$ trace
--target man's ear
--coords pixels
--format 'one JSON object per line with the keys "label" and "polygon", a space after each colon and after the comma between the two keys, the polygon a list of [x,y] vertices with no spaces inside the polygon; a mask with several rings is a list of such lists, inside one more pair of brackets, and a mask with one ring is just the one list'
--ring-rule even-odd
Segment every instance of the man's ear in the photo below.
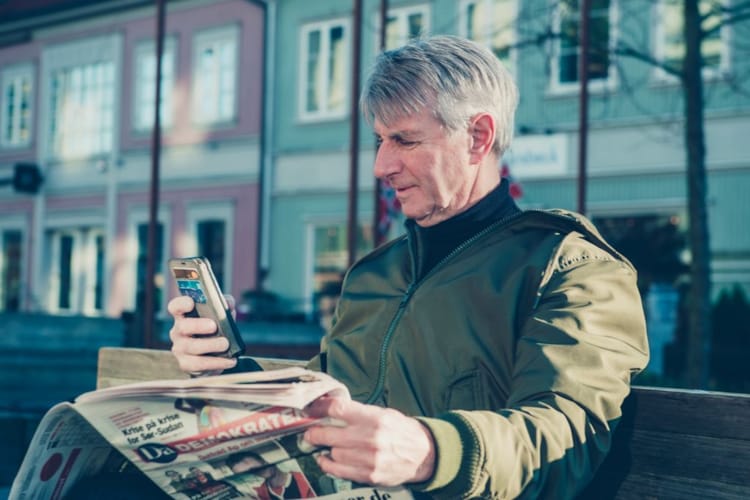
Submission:
{"label": "man's ear", "polygon": [[471,135],[471,145],[470,154],[472,163],[480,163],[492,150],[496,135],[494,118],[488,113],[481,113],[474,116],[471,120],[469,126],[469,131]]}

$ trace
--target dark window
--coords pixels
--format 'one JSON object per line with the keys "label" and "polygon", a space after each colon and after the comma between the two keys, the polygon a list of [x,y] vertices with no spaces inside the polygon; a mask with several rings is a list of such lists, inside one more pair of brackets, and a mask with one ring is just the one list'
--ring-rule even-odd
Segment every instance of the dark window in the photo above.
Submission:
{"label": "dark window", "polygon": [[[137,271],[136,308],[142,307],[145,300],[145,290],[148,254],[148,224],[138,224],[138,246]],[[154,250],[155,261],[154,278],[156,283],[163,282],[159,278],[162,273],[161,265],[163,258],[162,247],[163,249],[163,226],[158,222],[156,230],[156,244]],[[160,288],[156,287],[154,295],[154,311],[159,311],[161,308],[161,296],[162,292]]]}
{"label": "dark window", "polygon": [[60,246],[58,267],[60,271],[60,282],[58,294],[58,307],[61,309],[71,309],[72,279],[72,260],[74,240],[73,236],[69,235],[62,235],[60,239]]}
{"label": "dark window", "polygon": [[225,221],[221,220],[205,220],[197,223],[197,229],[198,247],[199,255],[206,257],[210,262],[219,286],[223,289],[224,285],[225,267]]}
{"label": "dark window", "polygon": [[2,308],[6,311],[18,311],[20,307],[21,297],[21,267],[22,245],[22,234],[20,230],[7,230],[2,233],[2,250],[3,254],[1,274],[2,278]]}

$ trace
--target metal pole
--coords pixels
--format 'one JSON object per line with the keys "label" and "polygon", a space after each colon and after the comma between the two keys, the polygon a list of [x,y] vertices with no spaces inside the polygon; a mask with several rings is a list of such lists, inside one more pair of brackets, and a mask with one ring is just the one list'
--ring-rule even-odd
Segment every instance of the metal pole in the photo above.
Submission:
{"label": "metal pole", "polygon": [[153,331],[155,312],[154,307],[157,234],[159,195],[159,180],[161,136],[160,115],[162,59],[165,17],[165,0],[156,0],[157,7],[156,42],[156,72],[154,122],[152,134],[151,161],[151,177],[149,207],[149,219],[147,245],[147,264],[145,280],[145,294],[143,308],[143,319],[144,323],[143,338],[144,347],[151,347],[153,343]]}
{"label": "metal pole", "polygon": [[352,77],[350,103],[350,175],[348,205],[348,232],[347,236],[348,248],[348,266],[352,265],[356,259],[357,243],[358,170],[359,166],[359,117],[358,108],[360,81],[361,26],[362,20],[362,0],[354,0],[353,26],[352,63]]}
{"label": "metal pole", "polygon": [[577,209],[580,214],[586,214],[586,197],[588,118],[588,90],[589,42],[589,22],[590,0],[582,0],[580,6],[580,38],[579,71],[580,94],[579,98],[580,102],[579,109],[579,151]]}
{"label": "metal pole", "polygon": [[[379,229],[379,224],[381,217],[381,210],[380,199],[382,195],[383,188],[382,181],[375,177],[374,202],[374,213],[372,230],[373,238],[373,243],[375,248],[385,241],[385,236]],[[380,52],[386,51],[387,20],[388,0],[381,0],[380,5]],[[377,147],[374,152],[377,154]]]}

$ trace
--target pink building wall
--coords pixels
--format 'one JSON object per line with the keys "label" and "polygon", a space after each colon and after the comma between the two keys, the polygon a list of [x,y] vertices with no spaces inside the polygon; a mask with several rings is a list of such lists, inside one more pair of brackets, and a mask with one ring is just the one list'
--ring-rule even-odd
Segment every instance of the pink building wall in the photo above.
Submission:
{"label": "pink building wall", "polygon": [[[260,140],[261,126],[264,43],[264,15],[262,7],[245,0],[228,0],[184,9],[180,3],[167,5],[166,35],[175,37],[177,46],[175,107],[177,111],[172,129],[164,131],[162,138],[164,147],[188,145],[212,141],[249,139],[253,144]],[[155,39],[155,12],[147,9],[140,18],[134,19],[118,15],[94,20],[83,29],[63,31],[39,41],[0,49],[0,67],[18,63],[32,63],[34,67],[34,96],[32,140],[29,146],[19,149],[0,149],[0,176],[5,176],[5,167],[19,161],[37,161],[39,156],[41,93],[41,57],[45,47],[115,33],[122,34],[121,74],[118,101],[119,151],[148,150],[151,145],[151,135],[133,131],[134,49],[140,41]],[[170,212],[170,234],[163,235],[173,245],[168,251],[173,255],[181,254],[178,236],[185,233],[188,202],[232,201],[234,207],[234,228],[227,228],[233,235],[232,261],[229,268],[232,274],[232,290],[224,290],[237,296],[256,285],[259,185],[245,178],[229,185],[186,189],[162,188],[160,207]],[[193,124],[190,115],[193,36],[203,30],[233,25],[239,25],[238,69],[236,122],[221,127],[202,129]],[[130,185],[116,196],[116,237],[107,250],[113,263],[106,313],[119,316],[133,291],[124,289],[123,284],[131,279],[126,243],[128,235],[128,215],[132,209],[148,208],[148,184],[145,178],[141,187]],[[67,192],[55,187],[53,197],[42,190],[44,213],[60,213],[87,210],[103,213],[107,210],[107,198],[100,187],[92,193]],[[27,284],[32,282],[33,253],[43,242],[34,242],[34,197],[13,195],[7,199],[0,194],[0,218],[7,214],[23,215],[28,219],[26,274]],[[172,285],[166,292],[167,297],[174,296],[176,291]]]}
{"label": "pink building wall", "polygon": [[[184,11],[169,10],[165,21],[165,36],[176,38],[176,76],[174,100],[175,114],[172,129],[163,131],[163,145],[178,145],[248,136],[259,135],[261,126],[261,105],[264,29],[262,8],[244,0],[229,0]],[[193,38],[195,34],[207,29],[225,27],[233,24],[240,26],[239,65],[237,107],[237,122],[229,126],[205,129],[195,126],[190,115],[191,104],[193,60]],[[151,135],[135,131],[132,123],[134,51],[139,42],[155,39],[155,19],[149,18],[129,22],[124,27],[125,48],[123,70],[123,91],[121,129],[121,145],[122,149],[149,148]]]}

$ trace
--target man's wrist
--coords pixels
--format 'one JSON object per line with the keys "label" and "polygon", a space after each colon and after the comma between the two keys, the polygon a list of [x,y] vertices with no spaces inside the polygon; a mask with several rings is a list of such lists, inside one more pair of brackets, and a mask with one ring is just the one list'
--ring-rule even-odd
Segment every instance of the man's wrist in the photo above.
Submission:
{"label": "man's wrist", "polygon": [[436,458],[435,449],[436,448],[434,438],[431,431],[429,429],[422,421],[417,419],[424,436],[427,442],[427,454],[420,465],[418,467],[412,482],[417,483],[423,483],[431,479],[435,470],[435,462]]}

